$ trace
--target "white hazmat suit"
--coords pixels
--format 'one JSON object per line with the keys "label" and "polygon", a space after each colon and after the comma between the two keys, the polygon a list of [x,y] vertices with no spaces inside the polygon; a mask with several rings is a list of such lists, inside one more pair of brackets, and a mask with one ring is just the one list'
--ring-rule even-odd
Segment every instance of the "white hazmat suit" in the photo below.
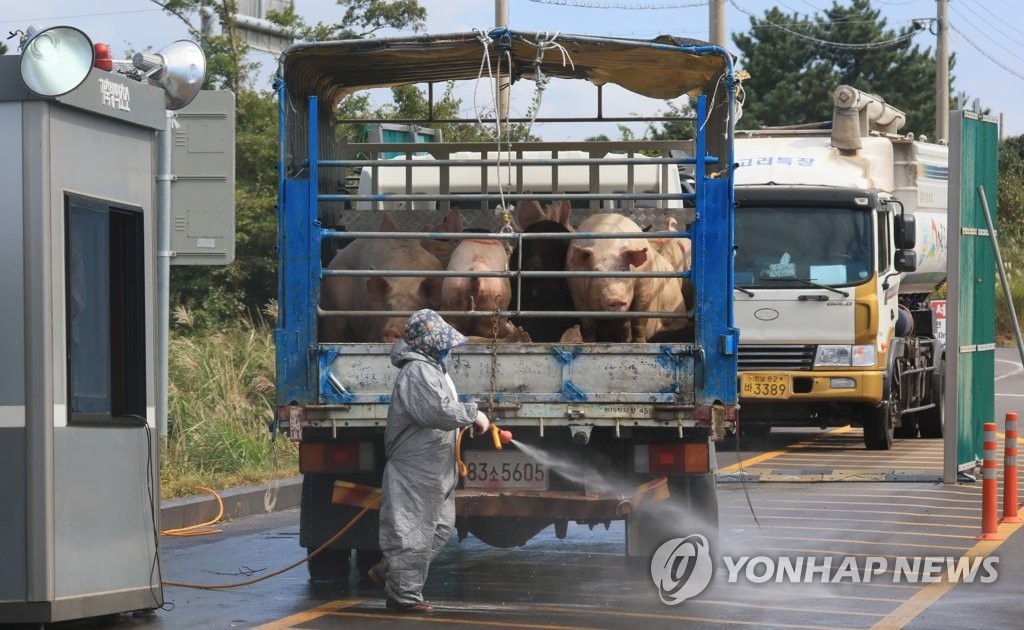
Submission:
{"label": "white hazmat suit", "polygon": [[403,338],[395,343],[391,351],[391,362],[400,369],[394,384],[388,411],[385,441],[387,460],[383,477],[383,493],[380,515],[379,541],[384,559],[371,570],[371,579],[384,581],[389,609],[413,612],[413,607],[430,608],[423,602],[422,591],[431,562],[450,537],[455,521],[454,491],[457,483],[455,444],[458,429],[476,424],[479,431],[487,430],[488,421],[473,402],[461,403],[443,362],[448,350],[466,342],[466,338],[430,309],[423,309],[409,317]]}

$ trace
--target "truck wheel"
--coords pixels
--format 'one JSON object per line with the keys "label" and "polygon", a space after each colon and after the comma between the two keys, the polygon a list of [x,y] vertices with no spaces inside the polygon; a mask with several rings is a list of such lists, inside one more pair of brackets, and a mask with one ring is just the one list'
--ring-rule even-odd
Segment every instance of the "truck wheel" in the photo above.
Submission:
{"label": "truck wheel", "polygon": [[909,439],[916,438],[918,434],[918,422],[912,414],[903,416],[899,425],[894,428],[894,437],[902,439]]}
{"label": "truck wheel", "polygon": [[899,395],[893,382],[890,391],[890,397],[879,407],[869,411],[868,417],[863,423],[864,442],[866,450],[888,450],[892,448],[895,424],[897,420]]}
{"label": "truck wheel", "polygon": [[945,359],[940,362],[939,372],[934,382],[932,400],[936,405],[932,408],[917,413],[917,423],[920,428],[920,438],[925,439],[941,439],[944,434],[944,375]]}
{"label": "truck wheel", "polygon": [[309,577],[311,581],[339,581],[347,579],[350,571],[350,549],[327,548],[315,556],[309,558],[307,562]]}
{"label": "truck wheel", "polygon": [[356,558],[358,574],[360,578],[366,577],[370,568],[381,561],[383,558],[383,553],[378,549],[356,549]]}
{"label": "truck wheel", "polygon": [[714,472],[702,474],[691,474],[669,477],[669,499],[647,505],[626,516],[626,554],[628,558],[650,559],[663,543],[674,538],[683,538],[695,534],[703,535],[708,541],[713,554],[718,552],[718,505],[716,476]]}

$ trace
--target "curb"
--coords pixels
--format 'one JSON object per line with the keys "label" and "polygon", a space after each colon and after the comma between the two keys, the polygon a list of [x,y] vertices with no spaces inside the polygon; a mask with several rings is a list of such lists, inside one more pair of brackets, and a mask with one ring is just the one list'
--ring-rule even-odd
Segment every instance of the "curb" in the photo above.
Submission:
{"label": "curb", "polygon": [[[235,488],[218,491],[218,495],[223,503],[223,513],[220,522],[246,517],[299,508],[301,498],[302,476],[298,475],[259,486]],[[160,502],[160,530],[178,529],[210,522],[217,516],[218,509],[217,497],[211,494],[203,494]]]}

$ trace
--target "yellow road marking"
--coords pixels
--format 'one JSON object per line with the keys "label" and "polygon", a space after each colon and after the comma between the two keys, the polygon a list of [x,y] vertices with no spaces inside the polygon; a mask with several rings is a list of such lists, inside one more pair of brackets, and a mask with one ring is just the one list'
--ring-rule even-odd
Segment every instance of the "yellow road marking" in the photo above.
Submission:
{"label": "yellow road marking", "polygon": [[258,626],[253,630],[285,630],[299,624],[315,620],[328,615],[364,603],[367,599],[345,599],[343,600],[335,600],[282,619],[276,620],[263,625]]}
{"label": "yellow road marking", "polygon": [[[815,437],[805,441],[790,445],[784,449],[780,449],[763,453],[758,455],[725,467],[718,470],[719,473],[741,470],[748,466],[777,457],[788,452],[789,449],[805,447],[815,443]],[[849,431],[852,429],[848,426],[835,429],[827,433],[827,435],[835,435]]]}
{"label": "yellow road marking", "polygon": [[[757,515],[758,520],[769,518],[807,518],[790,515],[782,514],[774,515],[761,513],[766,511],[815,512],[820,513],[822,508],[760,506],[761,511]],[[872,516],[880,515],[921,517],[921,513],[890,511],[880,511],[872,510]],[[974,514],[955,515],[943,514],[943,519],[969,519],[975,522],[979,517]],[[749,508],[744,505],[719,505],[720,513],[723,509],[742,510],[745,514],[749,514]],[[861,510],[844,510],[830,507],[829,514],[846,513],[854,513],[861,514]],[[914,521],[913,526],[920,527],[944,526],[940,523],[931,523]],[[832,521],[836,520],[849,523],[850,518],[821,518],[816,520]],[[897,521],[880,520],[874,519],[873,522],[880,523],[893,523]],[[960,525],[947,525],[951,527],[968,527]]]}
{"label": "yellow road marking", "polygon": [[[534,628],[546,630],[574,630],[587,627],[583,625],[542,625],[535,623],[513,623],[505,621],[494,621],[473,619],[462,617],[446,617],[438,615],[435,608],[435,613],[430,615],[418,615],[414,617],[407,615],[379,614],[348,611],[340,611],[332,614],[337,617],[350,618],[387,619],[403,619],[420,623],[458,624],[464,626],[478,625],[487,627]],[[540,608],[553,613],[561,612],[577,616],[588,613],[605,617],[609,616],[630,619],[668,620],[678,622],[694,622],[719,624],[727,627],[746,626],[764,626],[763,620],[749,621],[682,615],[617,611],[599,609],[530,605],[533,610]],[[820,626],[772,623],[772,627],[799,630],[844,630],[838,625]],[[875,615],[870,612],[860,616],[871,617]],[[826,614],[830,611],[820,611]]]}
{"label": "yellow road marking", "polygon": [[[978,525],[960,525],[914,521],[887,520],[874,518],[870,521],[872,525],[904,525],[916,528],[947,528],[976,530]],[[799,521],[812,521],[816,523],[841,523],[846,526],[837,531],[850,531],[850,518],[816,517],[801,517]],[[791,515],[769,515],[757,514],[757,521],[774,520],[782,520],[791,521],[797,518]],[[772,524],[772,528],[824,530],[831,532],[832,528],[811,527],[794,525]],[[917,529],[912,532],[907,532],[908,535],[918,535],[921,531]],[[878,533],[889,533],[900,534],[890,530],[885,530]],[[877,530],[857,529],[858,532],[869,532]],[[945,534],[920,534],[923,535],[940,536]],[[872,517],[881,514],[880,512],[872,512]],[[977,521],[977,517],[965,517],[960,518],[970,518]]]}
{"label": "yellow road marking", "polygon": [[[828,539],[804,537],[764,535],[758,535],[757,540],[792,540],[806,542],[815,542],[822,543],[826,542],[839,544],[842,543],[858,545],[862,545],[870,548],[881,546],[895,546],[901,549],[909,547],[925,549],[942,549],[960,552],[964,550],[964,546],[938,545],[933,545],[913,543],[867,540],[847,539]],[[873,554],[876,555],[885,555],[883,554]]]}
{"label": "yellow road marking", "polygon": [[[955,586],[957,582],[938,582],[927,585],[873,626],[871,630],[880,630],[899,629],[904,627]],[[1004,540],[996,541],[981,541],[964,553],[964,557],[987,557],[1024,524],[1007,524],[1003,523],[998,526],[999,533],[1004,536]]]}

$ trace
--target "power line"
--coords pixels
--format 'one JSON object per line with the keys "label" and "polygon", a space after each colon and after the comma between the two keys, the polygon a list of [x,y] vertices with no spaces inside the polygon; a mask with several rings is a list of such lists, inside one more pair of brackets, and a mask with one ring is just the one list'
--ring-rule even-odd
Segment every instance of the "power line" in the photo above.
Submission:
{"label": "power line", "polygon": [[708,5],[708,0],[692,0],[688,2],[678,2],[651,4],[647,3],[638,4],[623,2],[600,2],[585,0],[529,0],[535,3],[580,8],[603,9],[652,10],[659,10],[689,8]]}
{"label": "power line", "polygon": [[1021,74],[1000,62],[998,59],[980,47],[952,23],[950,23],[949,28],[959,34],[963,39],[980,53],[1001,68],[1013,75],[1024,80],[1024,75]]}
{"label": "power line", "polygon": [[915,20],[918,29],[891,39],[877,42],[859,43],[849,43],[824,40],[810,36],[758,17],[738,5],[734,0],[730,0],[730,4],[739,11],[747,15],[760,24],[776,29],[819,46],[847,50],[866,50],[882,48],[896,45],[910,40],[922,29]]}
{"label": "power line", "polygon": [[0,20],[0,24],[21,24],[28,25],[37,22],[42,22],[54,20],[69,20],[81,18],[89,18],[111,16],[121,16],[129,14],[148,13],[158,12],[162,9],[156,8],[154,9],[145,9],[130,11],[122,11],[95,13],[88,13],[72,15],[21,18],[16,20]]}
{"label": "power line", "polygon": [[[993,23],[975,12],[968,6],[968,10],[984,22],[990,29],[995,31],[1014,42],[1014,35],[1010,35],[1000,29],[999,25]],[[988,29],[979,27],[969,18],[960,12],[955,5],[950,5],[954,12],[960,17],[963,22],[982,33],[986,33]],[[996,46],[1009,55],[1015,57],[1019,60],[1024,61],[1024,58],[1010,50],[1006,47],[994,41],[994,38],[987,37],[988,43]],[[1015,36],[1019,39],[1021,34],[1016,32]]]}

